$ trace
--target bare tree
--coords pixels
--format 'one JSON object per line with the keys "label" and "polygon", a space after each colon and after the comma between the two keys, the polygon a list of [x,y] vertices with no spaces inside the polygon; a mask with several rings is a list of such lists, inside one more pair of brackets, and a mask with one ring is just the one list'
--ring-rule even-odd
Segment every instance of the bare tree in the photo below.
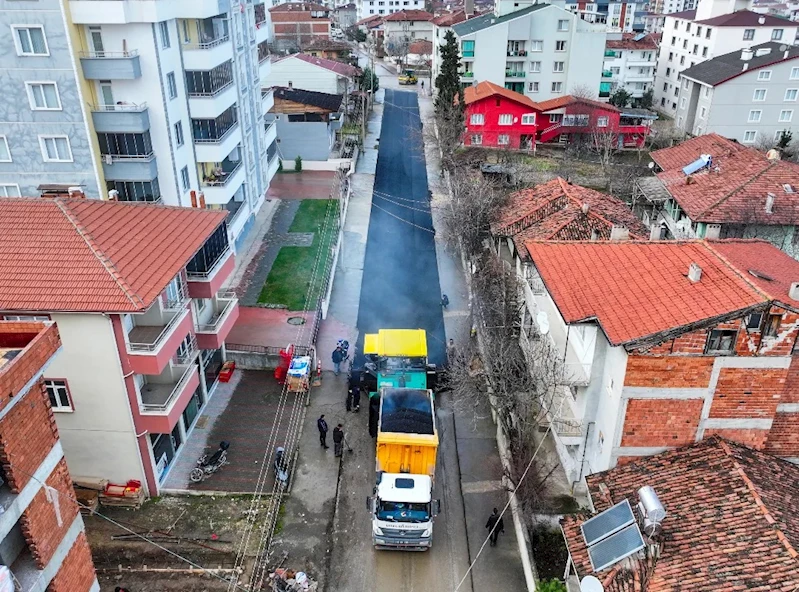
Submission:
{"label": "bare tree", "polygon": [[408,35],[400,34],[390,36],[387,45],[387,53],[397,61],[397,65],[400,70],[404,69],[407,64],[407,60],[412,40]]}
{"label": "bare tree", "polygon": [[591,87],[585,84],[578,84],[573,86],[570,92],[571,96],[577,98],[589,99],[594,100],[597,98],[597,93],[593,91]]}

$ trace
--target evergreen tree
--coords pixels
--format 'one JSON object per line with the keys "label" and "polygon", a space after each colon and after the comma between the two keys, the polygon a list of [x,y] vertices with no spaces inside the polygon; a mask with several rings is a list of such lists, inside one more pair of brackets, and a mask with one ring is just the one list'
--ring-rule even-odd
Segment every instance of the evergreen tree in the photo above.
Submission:
{"label": "evergreen tree", "polygon": [[440,72],[436,78],[435,83],[438,94],[436,98],[435,104],[437,112],[441,114],[442,106],[446,105],[448,107],[453,104],[461,89],[460,82],[460,63],[459,50],[456,37],[452,31],[447,31],[445,38],[445,44],[439,47],[441,62]]}
{"label": "evergreen tree", "polygon": [[629,103],[632,97],[630,93],[623,88],[620,88],[610,96],[609,101],[610,104],[615,106],[618,108],[622,108],[626,107]]}

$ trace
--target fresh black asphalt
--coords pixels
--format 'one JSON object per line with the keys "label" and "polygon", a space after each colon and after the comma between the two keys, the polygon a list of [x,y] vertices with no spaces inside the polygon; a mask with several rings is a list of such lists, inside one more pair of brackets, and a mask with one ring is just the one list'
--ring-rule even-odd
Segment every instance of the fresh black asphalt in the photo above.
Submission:
{"label": "fresh black asphalt", "polygon": [[[416,93],[386,89],[381,132],[366,250],[358,318],[359,339],[356,351],[363,352],[363,335],[390,328],[425,329],[427,333],[429,362],[439,365],[444,364],[446,351],[440,288],[422,136],[422,128]],[[363,359],[355,359],[356,367],[362,363]]]}

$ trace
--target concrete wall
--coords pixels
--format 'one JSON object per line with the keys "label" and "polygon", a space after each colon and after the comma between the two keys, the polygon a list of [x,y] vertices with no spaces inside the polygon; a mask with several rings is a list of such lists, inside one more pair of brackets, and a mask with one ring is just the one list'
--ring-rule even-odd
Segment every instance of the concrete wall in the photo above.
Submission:
{"label": "concrete wall", "polygon": [[327,160],[335,139],[335,135],[331,125],[326,122],[288,122],[288,115],[282,114],[277,117],[277,135],[280,140],[279,151],[282,159],[292,161],[299,155],[303,160],[320,161]]}
{"label": "concrete wall", "polygon": [[[81,96],[70,50],[67,30],[63,19],[59,0],[44,0],[20,3],[7,0],[0,0],[0,26],[4,33],[0,42],[0,69],[4,83],[4,99],[0,105],[0,133],[6,137],[12,161],[0,163],[0,184],[19,185],[19,192],[12,186],[7,192],[28,196],[39,196],[37,185],[49,183],[54,184],[83,185],[87,195],[96,198],[103,194],[92,153],[90,133],[84,119],[81,106],[85,98]],[[50,56],[34,57],[18,57],[15,47],[12,25],[42,25]],[[56,82],[62,108],[52,111],[31,111],[25,81],[39,81]],[[73,162],[58,163],[44,162],[38,135],[68,135]],[[0,195],[7,195],[4,189]]]}
{"label": "concrete wall", "polygon": [[45,378],[67,379],[74,410],[70,412],[54,412],[69,469],[73,477],[104,478],[123,483],[130,479],[145,480],[135,435],[134,426],[111,322],[107,316],[99,314],[53,314],[52,319],[57,323],[63,344],[62,350],[47,369]]}

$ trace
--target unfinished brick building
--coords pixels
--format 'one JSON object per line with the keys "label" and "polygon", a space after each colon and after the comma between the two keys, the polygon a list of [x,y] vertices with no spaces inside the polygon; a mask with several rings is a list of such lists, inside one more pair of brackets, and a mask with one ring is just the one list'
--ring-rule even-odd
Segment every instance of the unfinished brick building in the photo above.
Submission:
{"label": "unfinished brick building", "polygon": [[730,241],[612,242],[576,243],[526,241],[532,261],[527,271],[523,347],[534,347],[534,339],[551,339],[563,357],[565,378],[561,396],[546,402],[557,448],[570,480],[576,484],[587,474],[609,469],[619,463],[697,441],[714,434],[794,460],[799,460],[799,363],[793,355],[799,331],[799,263],[763,240],[734,240]]}
{"label": "unfinished brick building", "polygon": [[[45,368],[62,345],[55,323],[15,321],[0,322],[0,509],[0,566],[10,569],[17,590],[29,592],[97,592],[99,588],[79,508],[75,502],[72,484],[42,375]],[[10,575],[3,569],[4,576]]]}

